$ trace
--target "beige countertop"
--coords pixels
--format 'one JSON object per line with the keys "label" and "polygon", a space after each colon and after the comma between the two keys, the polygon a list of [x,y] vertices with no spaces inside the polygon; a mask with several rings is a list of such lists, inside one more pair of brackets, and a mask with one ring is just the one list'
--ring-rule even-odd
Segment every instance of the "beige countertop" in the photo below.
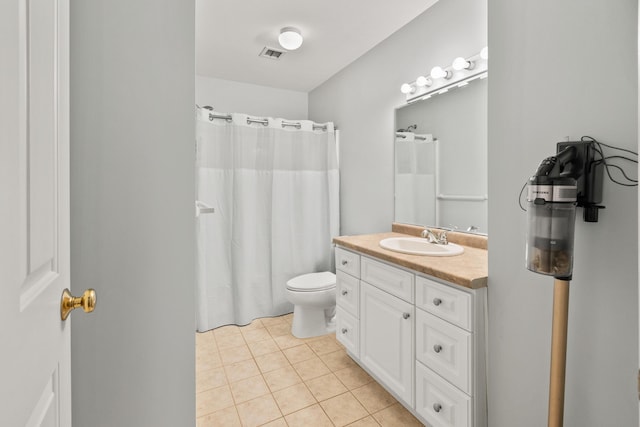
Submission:
{"label": "beige countertop", "polygon": [[475,289],[487,286],[488,267],[487,250],[480,248],[465,245],[460,242],[464,249],[464,254],[448,257],[440,257],[413,255],[390,251],[379,246],[380,240],[392,237],[406,237],[410,234],[393,232],[375,234],[348,236],[340,236],[333,239],[334,244],[386,261],[465,287]]}

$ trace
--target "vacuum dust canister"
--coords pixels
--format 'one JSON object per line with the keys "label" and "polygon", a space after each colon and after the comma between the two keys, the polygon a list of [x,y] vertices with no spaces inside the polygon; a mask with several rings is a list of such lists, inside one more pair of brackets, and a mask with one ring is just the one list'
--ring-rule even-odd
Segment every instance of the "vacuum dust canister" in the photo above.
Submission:
{"label": "vacuum dust canister", "polygon": [[528,185],[527,198],[527,220],[526,265],[528,269],[534,272],[559,278],[568,279],[572,276],[577,186],[575,179],[567,177],[536,176],[530,178]]}

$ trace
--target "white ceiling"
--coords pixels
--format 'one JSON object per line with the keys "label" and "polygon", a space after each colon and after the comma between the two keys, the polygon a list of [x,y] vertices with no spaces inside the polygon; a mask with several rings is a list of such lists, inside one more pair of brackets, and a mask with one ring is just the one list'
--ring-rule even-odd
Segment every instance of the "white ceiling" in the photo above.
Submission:
{"label": "white ceiling", "polygon": [[[325,81],[433,5],[437,0],[240,0],[196,0],[196,75],[306,92],[310,91]],[[257,56],[265,46],[283,50],[276,41],[281,27],[292,26],[300,29],[304,38],[303,46],[294,51],[286,52],[278,61]]]}

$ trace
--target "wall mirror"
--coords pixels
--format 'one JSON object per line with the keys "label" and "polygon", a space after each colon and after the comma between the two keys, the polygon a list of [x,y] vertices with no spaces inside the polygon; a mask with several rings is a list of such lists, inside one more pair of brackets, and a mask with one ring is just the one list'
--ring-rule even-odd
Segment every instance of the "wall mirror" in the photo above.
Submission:
{"label": "wall mirror", "polygon": [[487,78],[482,78],[433,96],[410,103],[395,110],[395,222],[424,226],[433,226],[486,234],[487,228]]}

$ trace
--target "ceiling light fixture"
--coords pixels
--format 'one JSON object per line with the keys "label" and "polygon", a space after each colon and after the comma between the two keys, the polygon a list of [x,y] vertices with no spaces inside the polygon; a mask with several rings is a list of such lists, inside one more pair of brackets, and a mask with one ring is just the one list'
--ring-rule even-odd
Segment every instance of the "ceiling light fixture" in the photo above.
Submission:
{"label": "ceiling light fixture", "polygon": [[280,30],[280,34],[278,38],[279,44],[284,48],[288,50],[293,50],[297,49],[301,46],[303,42],[303,38],[301,34],[300,30],[294,27],[285,27]]}

